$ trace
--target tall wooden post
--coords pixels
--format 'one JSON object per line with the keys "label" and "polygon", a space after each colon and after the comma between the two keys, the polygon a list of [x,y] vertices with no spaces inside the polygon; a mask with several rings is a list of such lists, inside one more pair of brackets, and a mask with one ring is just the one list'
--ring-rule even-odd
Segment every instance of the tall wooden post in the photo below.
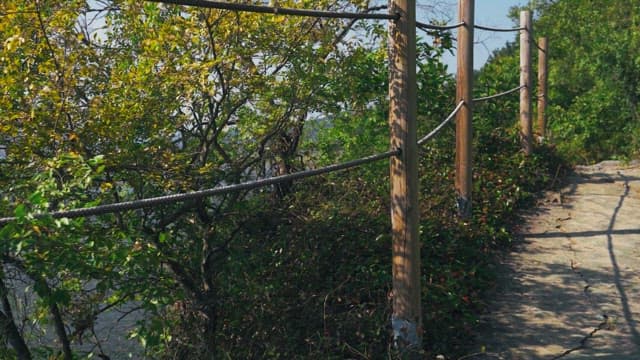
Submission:
{"label": "tall wooden post", "polygon": [[546,136],[546,111],[548,95],[547,96],[548,86],[548,74],[547,70],[548,62],[548,42],[546,37],[544,37],[539,39],[538,44],[539,44],[538,59],[538,114],[537,112],[538,120],[538,128],[540,135],[543,140]]}
{"label": "tall wooden post", "polygon": [[464,105],[456,115],[456,174],[455,185],[457,196],[458,215],[463,219],[471,217],[472,203],[472,138],[473,128],[472,124],[473,112],[472,90],[473,85],[474,7],[474,0],[459,0],[459,21],[465,23],[458,30],[457,69],[457,81],[456,102],[464,101]]}
{"label": "tall wooden post", "polygon": [[531,11],[522,11],[520,14],[520,26],[522,29],[520,32],[520,86],[522,86],[520,93],[520,119],[521,131],[520,135],[522,147],[526,155],[531,155],[533,150],[532,137],[532,111],[531,92],[532,88],[531,67],[531,40],[532,36],[531,15]]}
{"label": "tall wooden post", "polygon": [[390,13],[401,15],[398,20],[390,22],[389,31],[389,91],[390,101],[389,120],[391,135],[391,148],[400,149],[401,154],[391,159],[390,164],[391,190],[392,252],[393,291],[392,295],[393,311],[391,319],[395,346],[400,352],[408,354],[415,353],[421,349],[422,329],[420,270],[419,216],[418,187],[418,169],[416,123],[417,106],[416,101],[417,88],[416,79],[416,49],[415,0],[390,0]]}

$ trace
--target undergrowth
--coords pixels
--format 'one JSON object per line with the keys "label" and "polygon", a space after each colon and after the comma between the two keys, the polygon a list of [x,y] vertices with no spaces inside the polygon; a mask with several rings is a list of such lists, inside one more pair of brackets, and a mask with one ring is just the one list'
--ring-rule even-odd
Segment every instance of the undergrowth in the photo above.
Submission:
{"label": "undergrowth", "polygon": [[[283,201],[266,196],[253,203],[245,226],[232,245],[217,281],[221,287],[218,337],[219,353],[230,358],[309,359],[385,359],[390,357],[390,326],[391,247],[388,196],[387,163],[381,163],[361,169],[297,183],[295,191]],[[509,247],[513,238],[511,231],[519,208],[529,205],[539,191],[548,186],[562,162],[550,146],[538,146],[534,156],[523,156],[515,131],[496,129],[477,138],[474,170],[473,217],[466,223],[456,217],[452,144],[446,139],[423,150],[420,181],[421,189],[422,293],[425,357],[432,358],[439,353],[453,359],[462,355],[472,339],[478,316],[484,306],[483,293],[494,281],[491,262],[497,252]]]}

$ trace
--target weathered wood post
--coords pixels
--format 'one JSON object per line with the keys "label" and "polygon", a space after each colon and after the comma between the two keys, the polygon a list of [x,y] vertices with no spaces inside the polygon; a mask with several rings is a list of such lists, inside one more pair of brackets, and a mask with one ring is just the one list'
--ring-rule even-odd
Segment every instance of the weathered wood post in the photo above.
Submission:
{"label": "weathered wood post", "polygon": [[472,91],[473,87],[474,5],[474,0],[459,0],[459,19],[464,25],[458,28],[457,73],[456,104],[464,100],[464,104],[456,116],[456,174],[455,185],[457,196],[457,204],[459,217],[465,220],[471,216],[472,204],[472,137],[473,129],[472,125],[473,111]]}
{"label": "weathered wood post", "polygon": [[422,329],[420,267],[418,180],[418,161],[416,125],[417,104],[416,61],[416,37],[415,0],[390,0],[390,13],[400,15],[399,19],[391,22],[389,26],[389,93],[390,99],[389,120],[391,136],[391,148],[401,150],[401,155],[392,158],[390,163],[392,240],[392,268],[393,284],[392,298],[393,310],[391,319],[395,347],[403,354],[417,353],[422,347]]}
{"label": "weathered wood post", "polygon": [[531,155],[533,147],[532,140],[532,111],[531,92],[532,88],[531,67],[531,40],[532,36],[531,15],[531,11],[521,11],[520,16],[520,86],[523,86],[520,90],[520,119],[521,131],[520,135],[522,147],[526,155]]}
{"label": "weathered wood post", "polygon": [[539,39],[538,43],[539,47],[538,56],[538,114],[537,112],[538,120],[538,129],[541,137],[541,141],[544,141],[546,134],[546,113],[548,94],[547,96],[548,86],[548,73],[547,69],[548,65],[548,42],[546,37],[544,37]]}

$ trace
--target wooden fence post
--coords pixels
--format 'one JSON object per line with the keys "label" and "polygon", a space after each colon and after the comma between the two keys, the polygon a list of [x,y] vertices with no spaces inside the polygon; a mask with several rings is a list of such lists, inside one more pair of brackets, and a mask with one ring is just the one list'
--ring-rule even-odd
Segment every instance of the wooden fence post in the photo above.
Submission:
{"label": "wooden fence post", "polygon": [[546,134],[546,111],[548,95],[547,96],[548,86],[548,73],[547,69],[548,65],[548,42],[546,37],[544,37],[539,39],[538,43],[539,47],[538,56],[538,114],[537,112],[538,120],[538,129],[541,137],[541,141],[544,141]]}
{"label": "wooden fence post", "polygon": [[456,104],[464,100],[464,104],[456,116],[456,174],[455,185],[457,196],[457,203],[459,218],[466,219],[471,216],[472,206],[472,135],[473,131],[472,122],[473,114],[472,110],[473,68],[474,24],[474,0],[459,0],[459,21],[465,24],[458,28],[457,73]]}
{"label": "wooden fence post", "polygon": [[531,15],[531,11],[522,11],[520,14],[520,26],[522,29],[520,32],[520,86],[523,86],[520,90],[520,118],[521,132],[520,134],[522,147],[526,155],[531,155],[533,147],[532,140],[532,111],[531,92],[532,88],[531,67],[531,40],[532,36]]}
{"label": "wooden fence post", "polygon": [[393,284],[392,299],[393,309],[391,317],[394,342],[397,350],[411,357],[419,352],[422,346],[422,324],[421,301],[418,181],[418,161],[416,123],[417,106],[416,61],[416,35],[415,0],[390,0],[390,13],[401,15],[398,20],[389,22],[389,92],[390,100],[389,119],[392,149],[400,149],[401,154],[390,159],[392,243],[392,268]]}

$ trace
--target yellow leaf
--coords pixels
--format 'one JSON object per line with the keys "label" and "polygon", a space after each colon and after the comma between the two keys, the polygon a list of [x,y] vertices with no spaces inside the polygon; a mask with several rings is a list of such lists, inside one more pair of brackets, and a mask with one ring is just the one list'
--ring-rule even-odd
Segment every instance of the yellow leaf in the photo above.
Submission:
{"label": "yellow leaf", "polygon": [[103,192],[105,192],[109,190],[113,187],[113,184],[109,182],[105,182],[100,185],[100,190]]}

